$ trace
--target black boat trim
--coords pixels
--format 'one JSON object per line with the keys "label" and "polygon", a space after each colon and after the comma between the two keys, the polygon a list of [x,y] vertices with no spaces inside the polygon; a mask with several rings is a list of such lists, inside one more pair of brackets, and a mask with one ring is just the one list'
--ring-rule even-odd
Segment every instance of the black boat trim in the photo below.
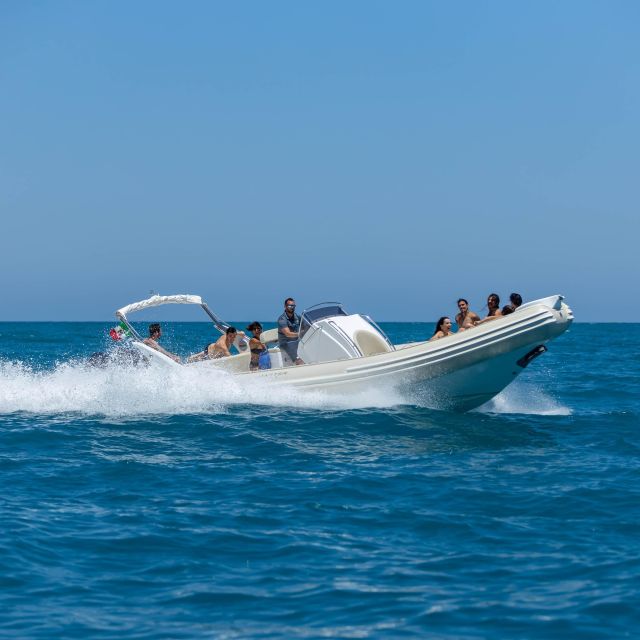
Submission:
{"label": "black boat trim", "polygon": [[517,365],[524,368],[533,360],[547,351],[547,347],[543,345],[538,345],[530,351],[517,361]]}

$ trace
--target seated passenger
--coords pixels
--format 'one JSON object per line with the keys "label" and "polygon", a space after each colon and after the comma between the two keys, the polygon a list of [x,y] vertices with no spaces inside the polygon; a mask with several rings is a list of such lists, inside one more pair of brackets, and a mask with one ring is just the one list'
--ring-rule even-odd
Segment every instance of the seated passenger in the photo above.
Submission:
{"label": "seated passenger", "polygon": [[433,336],[428,340],[430,341],[453,335],[454,333],[451,328],[452,328],[452,323],[449,317],[441,317],[437,322]]}
{"label": "seated passenger", "polygon": [[214,359],[224,357],[228,357],[232,355],[230,349],[234,342],[238,336],[242,337],[246,336],[244,332],[238,332],[236,328],[231,326],[227,328],[225,333],[214,343],[210,345],[206,348],[207,354],[210,359]]}
{"label": "seated passenger", "polygon": [[253,334],[249,342],[249,346],[251,355],[250,364],[250,371],[256,371],[260,369],[267,369],[271,368],[271,364],[268,352],[267,346],[261,342],[260,337],[263,330],[262,325],[256,321],[249,325],[246,329]]}
{"label": "seated passenger", "polygon": [[492,293],[488,296],[487,303],[488,312],[486,317],[497,317],[501,316],[500,303],[500,299],[497,293]]}
{"label": "seated passenger", "polygon": [[158,344],[158,341],[162,335],[160,323],[154,323],[149,325],[149,337],[143,340],[143,343],[155,350],[159,351],[176,362],[181,362],[180,357],[166,350]]}
{"label": "seated passenger", "polygon": [[458,331],[463,331],[473,327],[476,323],[480,321],[480,317],[474,312],[469,310],[468,300],[461,298],[457,302],[459,312],[456,316],[456,322],[458,327]]}
{"label": "seated passenger", "polygon": [[189,357],[188,362],[194,362],[209,359],[214,359],[231,356],[230,348],[238,336],[245,336],[244,332],[238,332],[235,327],[228,327],[223,335],[214,343],[208,344],[203,351]]}
{"label": "seated passenger", "polygon": [[517,293],[510,293],[510,303],[502,308],[502,316],[507,315],[514,312],[518,307],[522,305],[522,297]]}
{"label": "seated passenger", "polygon": [[475,324],[482,324],[492,320],[495,320],[503,315],[500,309],[500,299],[497,293],[490,293],[487,300],[487,305],[488,311],[487,316]]}

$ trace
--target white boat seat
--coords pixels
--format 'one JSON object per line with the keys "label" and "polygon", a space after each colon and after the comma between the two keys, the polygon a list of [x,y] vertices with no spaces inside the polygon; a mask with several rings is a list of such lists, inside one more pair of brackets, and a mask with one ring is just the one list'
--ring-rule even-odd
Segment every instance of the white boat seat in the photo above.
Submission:
{"label": "white boat seat", "polygon": [[278,343],[278,329],[274,328],[262,332],[260,338],[261,342],[266,344],[273,343]]}
{"label": "white boat seat", "polygon": [[379,336],[371,331],[360,330],[355,332],[353,338],[358,347],[364,356],[376,355],[382,353],[386,353],[392,350],[388,343]]}

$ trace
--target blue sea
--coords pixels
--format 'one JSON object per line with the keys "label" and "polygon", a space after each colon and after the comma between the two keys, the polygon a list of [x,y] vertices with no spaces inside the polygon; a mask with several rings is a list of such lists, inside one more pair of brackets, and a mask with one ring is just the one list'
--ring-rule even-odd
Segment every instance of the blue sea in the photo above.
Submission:
{"label": "blue sea", "polygon": [[[591,639],[640,637],[640,324],[574,324],[502,394],[481,409],[463,415],[439,411],[392,392],[337,400],[321,394],[262,388],[254,381],[241,386],[235,379],[116,366],[88,367],[86,357],[111,348],[105,323],[0,323],[0,638],[191,639],[300,638]],[[427,338],[434,324],[400,323],[382,325],[395,343]],[[201,325],[170,325],[165,332],[168,347],[180,335],[200,339]]]}

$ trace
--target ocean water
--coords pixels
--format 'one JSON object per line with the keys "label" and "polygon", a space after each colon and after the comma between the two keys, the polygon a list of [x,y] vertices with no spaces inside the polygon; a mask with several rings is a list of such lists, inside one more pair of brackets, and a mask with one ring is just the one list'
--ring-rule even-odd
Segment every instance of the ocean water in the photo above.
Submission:
{"label": "ocean water", "polygon": [[[640,632],[640,324],[575,324],[507,390],[482,409],[464,415],[438,411],[394,394],[356,397],[338,402],[320,394],[261,388],[253,379],[243,386],[227,376],[199,378],[192,372],[166,373],[122,367],[87,368],[86,357],[108,348],[107,325],[96,323],[0,323],[0,638],[566,638],[637,638]],[[384,324],[395,343],[429,336],[432,324]],[[169,325],[165,334],[169,346],[184,336],[200,340],[201,325]]]}

